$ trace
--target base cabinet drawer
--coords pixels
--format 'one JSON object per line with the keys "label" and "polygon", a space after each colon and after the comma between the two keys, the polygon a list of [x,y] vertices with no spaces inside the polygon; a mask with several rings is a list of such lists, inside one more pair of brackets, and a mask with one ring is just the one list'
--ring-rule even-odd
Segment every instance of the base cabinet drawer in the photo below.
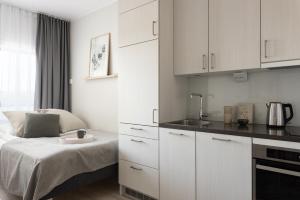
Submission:
{"label": "base cabinet drawer", "polygon": [[119,126],[119,133],[122,135],[128,135],[133,136],[146,138],[153,139],[158,139],[158,131],[159,131],[158,127],[144,126],[139,125],[127,124],[120,123]]}
{"label": "base cabinet drawer", "polygon": [[158,169],[158,140],[148,139],[131,136],[124,135],[120,135],[119,140],[119,159],[137,163],[153,168]]}
{"label": "base cabinet drawer", "polygon": [[154,198],[158,199],[159,195],[159,178],[158,171],[152,168],[147,167],[133,163],[121,160],[120,159],[119,166],[119,182],[120,184],[133,189],[137,191],[150,196]]}

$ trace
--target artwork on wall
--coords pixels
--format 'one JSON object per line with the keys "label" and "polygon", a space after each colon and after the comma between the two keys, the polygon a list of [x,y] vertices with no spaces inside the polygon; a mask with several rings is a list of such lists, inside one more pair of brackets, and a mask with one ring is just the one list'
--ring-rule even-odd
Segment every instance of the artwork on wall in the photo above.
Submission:
{"label": "artwork on wall", "polygon": [[109,60],[110,46],[110,35],[108,32],[107,34],[101,35],[91,39],[89,68],[89,79],[94,79],[101,78],[108,75]]}

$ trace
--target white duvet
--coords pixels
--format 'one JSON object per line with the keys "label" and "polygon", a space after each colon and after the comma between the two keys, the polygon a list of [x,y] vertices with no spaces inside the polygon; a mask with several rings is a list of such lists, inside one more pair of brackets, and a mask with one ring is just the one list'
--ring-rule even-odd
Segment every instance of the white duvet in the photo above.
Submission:
{"label": "white duvet", "polygon": [[[5,148],[8,144],[24,140],[24,143],[31,143],[36,144],[33,149],[38,148],[37,145],[43,144],[52,148],[62,148],[68,152],[69,151],[79,152],[79,155],[86,155],[86,164],[85,162],[87,168],[82,168],[82,173],[92,171],[93,171],[97,168],[89,168],[92,167],[98,166],[101,168],[113,164],[117,163],[117,154],[118,142],[117,144],[118,137],[116,134],[104,133],[103,132],[88,130],[96,137],[96,141],[90,144],[74,145],[64,145],[59,143],[58,138],[42,138],[24,139],[0,132],[0,153],[5,152]],[[11,200],[18,199],[17,196],[24,196],[27,191],[20,190],[20,194],[19,192],[13,195],[6,196],[10,193],[5,189],[9,186],[3,183],[3,185],[0,184],[0,200]],[[47,183],[46,187],[41,189],[46,189],[42,196],[49,192],[56,186],[60,184],[69,178],[77,174],[73,174],[59,181],[61,182],[50,181],[52,184]],[[13,173],[1,173],[5,175],[10,176],[8,180],[15,178],[15,174],[14,176]],[[61,169],[61,174],[57,177],[62,177],[67,173],[62,170]],[[10,192],[15,191],[23,187],[15,187]],[[4,159],[8,161],[6,162],[11,162],[11,160]],[[23,178],[25,174],[20,172],[21,173]],[[23,165],[22,169],[27,169],[24,167]],[[95,154],[96,152],[97,156],[93,156]],[[78,158],[78,163],[80,160],[78,156]],[[28,148],[28,145],[24,147]],[[89,157],[89,154],[93,155]],[[58,158],[54,160],[60,160]],[[29,199],[35,199],[30,197]],[[4,178],[1,182],[6,179]],[[68,171],[73,171],[69,169]],[[99,157],[96,159],[94,158]]]}
{"label": "white duvet", "polygon": [[2,145],[9,141],[18,138],[16,136],[12,136],[12,135],[1,132],[0,133],[0,151],[2,146]]}
{"label": "white duvet", "polygon": [[0,121],[0,148],[1,150],[1,146],[5,143],[13,139],[16,139],[16,137],[12,135],[13,131],[13,129],[8,121]]}

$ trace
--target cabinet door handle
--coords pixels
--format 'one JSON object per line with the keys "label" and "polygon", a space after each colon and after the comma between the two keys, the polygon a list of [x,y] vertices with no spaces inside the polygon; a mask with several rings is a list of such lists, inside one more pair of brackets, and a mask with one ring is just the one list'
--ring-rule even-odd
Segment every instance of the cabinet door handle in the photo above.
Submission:
{"label": "cabinet door handle", "polygon": [[211,53],[211,69],[215,69],[215,62],[214,64],[215,58],[215,54],[213,53]]}
{"label": "cabinet door handle", "polygon": [[140,168],[139,168],[132,166],[130,168],[137,171],[142,171],[144,169]]}
{"label": "cabinet door handle", "polygon": [[155,112],[159,110],[157,109],[153,109],[152,114],[152,120],[153,124],[157,124],[159,123],[155,121]]}
{"label": "cabinet door handle", "polygon": [[268,49],[267,51],[269,41],[268,40],[264,40],[264,45],[265,51],[264,52],[266,60],[268,57]]}
{"label": "cabinet door handle", "polygon": [[157,21],[152,21],[152,32],[153,36],[157,36],[157,33],[155,33],[155,26],[157,23]]}
{"label": "cabinet door handle", "polygon": [[213,137],[212,140],[220,141],[225,142],[231,142],[233,140],[228,139],[224,139],[218,138]]}
{"label": "cabinet door handle", "polygon": [[130,129],[138,131],[143,131],[145,129],[132,127]]}
{"label": "cabinet door handle", "polygon": [[169,132],[170,135],[181,136],[185,136],[185,134],[181,133],[179,133]]}
{"label": "cabinet door handle", "polygon": [[131,139],[132,142],[141,143],[146,143],[144,141],[140,140]]}
{"label": "cabinet door handle", "polygon": [[202,69],[205,70],[206,70],[206,55],[204,53],[202,57],[203,59],[203,65]]}

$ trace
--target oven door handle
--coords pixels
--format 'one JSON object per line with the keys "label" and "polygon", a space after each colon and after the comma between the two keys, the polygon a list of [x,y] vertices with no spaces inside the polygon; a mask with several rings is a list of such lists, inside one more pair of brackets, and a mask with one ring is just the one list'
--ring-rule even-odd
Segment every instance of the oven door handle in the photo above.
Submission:
{"label": "oven door handle", "polygon": [[292,176],[299,177],[300,177],[300,172],[289,170],[277,168],[263,165],[258,164],[257,163],[256,168],[261,170],[268,171],[272,172],[279,173]]}

